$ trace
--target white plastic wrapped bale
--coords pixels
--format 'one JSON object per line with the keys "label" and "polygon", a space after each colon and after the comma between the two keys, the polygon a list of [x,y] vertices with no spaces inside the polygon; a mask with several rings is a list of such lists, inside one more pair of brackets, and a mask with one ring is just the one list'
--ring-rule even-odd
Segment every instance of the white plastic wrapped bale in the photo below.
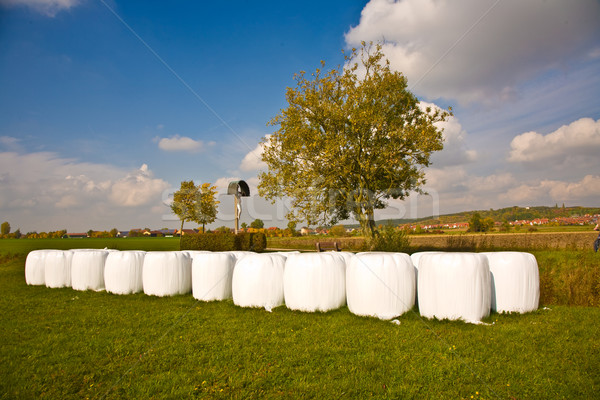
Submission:
{"label": "white plastic wrapped bale", "polygon": [[190,293],[192,288],[191,277],[191,257],[187,253],[180,251],[173,251],[169,252],[147,252],[144,258],[143,269],[143,289],[145,294],[159,296],[170,296]]}
{"label": "white plastic wrapped bale", "polygon": [[285,256],[286,258],[293,254],[300,254],[300,251],[280,251],[275,253],[275,254],[279,254]]}
{"label": "white plastic wrapped bale", "polygon": [[194,298],[205,301],[222,300],[228,299],[232,297],[232,282],[233,272],[236,262],[236,258],[234,254],[223,252],[209,252],[201,254],[195,254],[192,261],[192,293]]}
{"label": "white plastic wrapped bale", "polygon": [[491,283],[489,266],[487,257],[483,254],[446,252],[426,254],[421,257],[419,263],[418,298],[419,309],[422,317],[455,320],[461,319],[467,322],[478,323],[490,314],[491,296]]}
{"label": "white plastic wrapped bale", "polygon": [[195,255],[210,253],[209,251],[201,250],[187,250],[183,251],[183,253],[188,254],[192,260],[193,261]]}
{"label": "white plastic wrapped bale", "polygon": [[[410,255],[412,261],[415,268],[415,274],[416,282],[418,282],[419,276],[419,272],[418,270],[421,257],[427,254],[431,254],[442,253],[438,251],[425,251],[423,252],[417,252]],[[417,290],[415,294],[415,302],[418,306],[418,284],[417,286]]]}
{"label": "white plastic wrapped bale", "polygon": [[116,294],[129,294],[141,292],[143,289],[143,284],[142,277],[144,257],[146,252],[142,251],[122,251],[120,252],[110,252],[106,258],[104,272],[104,278],[106,291]]}
{"label": "white plastic wrapped bale", "polygon": [[300,253],[289,255],[286,260],[283,278],[285,303],[288,309],[310,312],[320,311],[324,312],[342,307],[346,301],[345,278],[346,265],[343,257],[327,253]]}
{"label": "white plastic wrapped bale", "polygon": [[104,273],[105,261],[110,251],[104,250],[89,250],[74,250],[71,262],[71,285],[73,289],[82,291],[87,290],[92,290],[97,291],[104,290],[105,286],[104,281]]}
{"label": "white plastic wrapped bale", "polygon": [[25,264],[25,280],[28,285],[45,285],[45,267],[46,257],[48,253],[57,250],[32,250],[27,256]]}
{"label": "white plastic wrapped bale", "polygon": [[500,312],[517,312],[522,313],[532,311],[538,309],[540,292],[539,279],[539,272],[536,257],[529,253],[519,252],[488,252],[484,253],[488,258],[491,275],[491,286],[492,290],[491,299],[491,309]]}
{"label": "white plastic wrapped bale", "polygon": [[264,308],[269,311],[273,308],[282,305],[284,301],[283,280],[283,274],[286,257],[279,254],[266,254],[254,254],[248,255],[238,260],[234,269],[232,281],[232,295],[234,304],[243,307],[253,307]]}
{"label": "white plastic wrapped bale", "polygon": [[74,252],[66,250],[68,251],[58,251],[52,252],[46,255],[45,266],[45,283],[48,288],[54,288],[71,287],[71,268],[73,253]]}
{"label": "white plastic wrapped bale", "polygon": [[239,260],[248,255],[256,254],[256,253],[249,251],[226,251],[221,253],[233,254],[236,259],[236,261]]}
{"label": "white plastic wrapped bale", "polygon": [[345,267],[347,267],[349,260],[355,256],[355,254],[351,252],[339,251],[341,252],[335,252],[331,251],[333,252],[328,252],[325,254],[330,254],[333,256],[343,260],[344,262]]}
{"label": "white plastic wrapped bale", "polygon": [[421,252],[418,252],[414,253],[410,256],[414,266],[418,270],[421,257],[428,254],[436,254],[441,253],[443,252],[435,251],[425,251]]}
{"label": "white plastic wrapped bale", "polygon": [[382,319],[390,319],[400,315],[411,309],[414,305],[415,299],[415,271],[409,255],[402,253],[364,253],[356,255],[349,260],[346,272],[346,288],[348,308],[355,315],[376,317]]}

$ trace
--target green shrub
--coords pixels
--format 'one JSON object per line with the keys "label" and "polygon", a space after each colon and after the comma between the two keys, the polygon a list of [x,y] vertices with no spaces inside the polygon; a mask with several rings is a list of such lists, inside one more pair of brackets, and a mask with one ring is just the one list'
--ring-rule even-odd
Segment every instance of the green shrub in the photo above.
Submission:
{"label": "green shrub", "polygon": [[264,233],[240,233],[236,235],[228,232],[216,232],[214,233],[209,233],[189,234],[182,237],[181,250],[196,250],[219,251],[229,251],[236,250],[260,252],[264,251],[266,247],[266,237]]}
{"label": "green shrub", "polygon": [[265,234],[261,232],[256,232],[258,233],[253,233],[252,240],[251,239],[252,247],[252,251],[259,252],[261,252],[265,250],[267,246],[267,239]]}
{"label": "green shrub", "polygon": [[399,252],[408,252],[410,249],[410,242],[406,232],[391,225],[386,225],[376,232],[375,236],[370,240],[365,242],[365,246],[367,250],[372,251]]}

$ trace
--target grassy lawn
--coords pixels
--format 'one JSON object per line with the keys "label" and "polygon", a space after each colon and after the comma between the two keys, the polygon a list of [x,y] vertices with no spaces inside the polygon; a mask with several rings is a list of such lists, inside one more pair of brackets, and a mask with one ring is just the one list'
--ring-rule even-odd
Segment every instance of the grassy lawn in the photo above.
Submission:
{"label": "grassy lawn", "polygon": [[166,238],[93,238],[71,239],[4,239],[0,240],[0,254],[4,253],[17,254],[26,254],[32,250],[43,249],[58,249],[62,250],[82,248],[105,248],[123,250],[169,251],[174,251],[179,250],[179,238]]}
{"label": "grassy lawn", "polygon": [[[491,325],[470,325],[459,322],[422,320],[414,311],[399,318],[401,324],[354,316],[346,308],[326,313],[299,313],[280,307],[269,313],[263,310],[238,308],[231,301],[206,303],[196,301],[191,295],[161,298],[141,294],[121,296],[100,292],[85,292],[25,285],[24,279],[24,255],[8,255],[5,248],[0,261],[0,306],[2,313],[0,328],[0,398],[8,398],[289,398],[436,398],[467,399],[594,398],[600,390],[600,307],[553,306],[524,315],[493,315],[485,321]],[[544,259],[554,257],[550,252],[538,255]]]}

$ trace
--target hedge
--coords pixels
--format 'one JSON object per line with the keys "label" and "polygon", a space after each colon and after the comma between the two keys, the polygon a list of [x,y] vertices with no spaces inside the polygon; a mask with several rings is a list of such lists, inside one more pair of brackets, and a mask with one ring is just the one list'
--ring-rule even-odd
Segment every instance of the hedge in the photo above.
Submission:
{"label": "hedge", "polygon": [[233,251],[231,250],[261,252],[265,250],[267,242],[265,233],[248,233],[244,232],[236,235],[232,233],[211,233],[189,234],[183,236],[181,240],[181,250],[196,250],[219,251]]}

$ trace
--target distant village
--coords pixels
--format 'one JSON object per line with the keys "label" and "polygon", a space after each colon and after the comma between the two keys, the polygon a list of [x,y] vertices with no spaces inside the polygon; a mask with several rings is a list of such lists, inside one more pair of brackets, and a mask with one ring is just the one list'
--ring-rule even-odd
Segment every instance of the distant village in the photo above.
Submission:
{"label": "distant village", "polygon": [[[262,228],[256,228],[248,227],[239,229],[243,232],[263,232],[269,237],[320,235],[349,236],[360,234],[360,229],[356,227],[345,227],[341,224],[333,227],[327,228],[320,227],[312,229],[307,227],[303,227],[298,230],[284,229],[276,227]],[[528,220],[523,220],[507,221],[510,227],[568,226],[576,226],[593,225],[599,222],[600,214],[586,214],[586,215],[574,217],[540,218]],[[129,237],[177,237],[181,235],[194,234],[200,233],[201,229],[182,229],[184,230],[162,228],[157,230],[143,229],[132,229],[128,231],[119,231],[113,236],[122,238]],[[458,222],[454,223],[434,224],[406,224],[398,225],[398,229],[403,229],[414,232],[424,231],[461,230],[466,230],[470,227],[468,222]],[[66,233],[64,237],[74,238],[81,237],[94,237],[92,232],[85,233]],[[213,231],[233,231],[233,229],[225,227],[220,227]],[[495,221],[494,224],[499,231],[504,223]]]}
{"label": "distant village", "polygon": [[[483,215],[488,222],[493,231],[536,231],[538,227],[567,226],[583,226],[597,224],[600,220],[599,209],[586,209],[589,213],[575,214],[584,210],[580,207],[563,209],[556,207],[552,208],[540,207],[535,210],[527,207],[519,210],[529,212],[551,211],[556,212],[571,213],[571,216],[542,217],[538,218],[509,220],[505,216],[502,222],[498,221],[498,214],[493,218]],[[179,237],[180,235],[197,234],[201,232],[201,228],[183,230],[164,228],[160,229],[138,228],[127,230],[119,230],[115,228],[109,231],[68,232],[67,230],[61,230],[50,232],[34,232],[22,233],[18,230],[11,232],[9,223],[4,221],[0,238],[106,238],[117,237],[121,238],[134,237]],[[264,227],[263,221],[257,219],[249,225],[243,223],[240,232],[261,232],[270,237],[286,237],[315,235],[344,236],[360,236],[361,232],[359,225],[337,225],[330,227],[304,227],[297,229],[295,224],[288,224],[288,228],[270,227]],[[461,214],[442,216],[437,220],[429,219],[416,222],[402,223],[398,221],[377,221],[380,226],[390,223],[398,229],[402,229],[410,234],[433,233],[443,233],[450,230],[465,231],[469,229],[469,217],[478,212],[470,212]],[[230,232],[234,230],[230,227],[222,226],[211,230],[214,232]],[[461,222],[447,222],[450,218]],[[497,210],[505,212],[510,209]]]}

